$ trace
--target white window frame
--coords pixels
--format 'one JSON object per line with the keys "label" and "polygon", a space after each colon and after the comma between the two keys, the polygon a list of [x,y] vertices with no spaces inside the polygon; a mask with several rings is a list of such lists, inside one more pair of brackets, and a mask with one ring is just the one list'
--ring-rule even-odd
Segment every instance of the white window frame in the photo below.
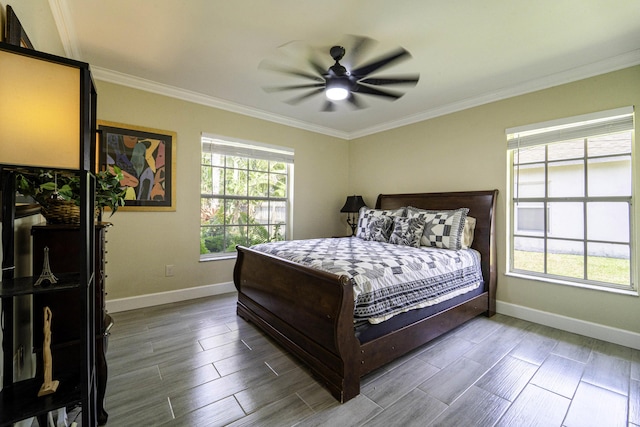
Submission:
{"label": "white window frame", "polygon": [[[506,129],[507,142],[509,185],[509,196],[507,202],[507,210],[509,218],[507,235],[508,241],[507,274],[530,279],[628,294],[637,295],[637,285],[638,275],[636,262],[636,239],[634,231],[634,195],[637,190],[635,185],[636,179],[634,132],[634,107],[626,107],[617,109]],[[587,219],[585,214],[584,235],[575,242],[582,242],[584,246],[584,278],[574,278],[554,275],[547,272],[546,256],[544,263],[544,272],[537,272],[518,269],[514,267],[515,238],[519,236],[537,238],[541,239],[544,255],[548,250],[547,243],[554,238],[549,236],[549,202],[582,202],[584,207],[588,202],[627,202],[629,206],[629,238],[628,243],[630,270],[629,285],[625,285],[589,280],[587,276],[587,265],[589,256],[586,250],[587,243],[621,243],[612,241],[589,241],[587,235]],[[548,189],[550,180],[545,171],[545,192],[543,197],[521,197],[517,188],[519,165],[514,165],[514,158],[520,149],[537,146],[548,146],[552,143],[582,139],[585,143],[584,162],[585,172],[584,179],[586,184],[588,179],[586,166],[588,159],[592,158],[586,151],[587,138],[617,133],[631,131],[631,194],[627,197],[608,196],[604,197],[589,196],[586,192],[583,197],[571,198],[557,198],[549,197]],[[545,230],[539,233],[523,232],[517,229],[517,203],[526,203],[545,206]],[[553,162],[545,157],[540,163],[545,169]]]}
{"label": "white window frame", "polygon": [[[273,145],[204,133],[201,136],[201,158],[208,153],[252,159],[266,160],[276,162],[282,162],[287,164],[286,177],[287,183],[286,198],[276,198],[269,195],[265,196],[241,196],[224,194],[224,188],[220,194],[211,194],[202,192],[202,182],[201,191],[200,204],[204,198],[213,198],[221,200],[223,204],[228,200],[241,200],[285,202],[286,218],[282,231],[285,239],[290,239],[292,234],[293,179],[294,149],[286,147]],[[200,261],[235,258],[238,253],[234,251],[200,254]],[[215,225],[223,228],[237,226],[236,224],[225,224]],[[201,176],[203,168],[212,166],[204,164],[201,159]],[[202,223],[202,216],[200,226],[201,230],[209,226]],[[227,168],[226,164],[223,169]],[[247,240],[246,244],[250,244]]]}

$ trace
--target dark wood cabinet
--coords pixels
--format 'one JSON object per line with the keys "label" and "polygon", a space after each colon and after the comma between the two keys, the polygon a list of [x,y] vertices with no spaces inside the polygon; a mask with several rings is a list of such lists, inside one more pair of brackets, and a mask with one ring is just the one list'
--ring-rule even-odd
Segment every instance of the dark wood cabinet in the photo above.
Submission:
{"label": "dark wood cabinet", "polygon": [[[77,314],[81,309],[82,299],[78,289],[69,289],[49,294],[37,294],[33,296],[33,321],[35,325],[43,324],[43,307],[48,306],[55,315],[55,320],[52,324],[52,343],[51,347],[54,363],[54,370],[67,371],[79,365],[83,353],[80,344],[81,328],[77,321]],[[97,386],[97,410],[98,422],[101,426],[107,422],[108,415],[104,408],[104,399],[107,377],[106,349],[109,331],[112,325],[112,318],[106,314],[105,299],[105,269],[106,237],[110,223],[97,223],[95,228],[95,343]],[[55,225],[43,225],[32,226],[33,249],[32,266],[34,277],[40,276],[44,262],[44,248],[48,248],[50,269],[54,275],[77,272],[80,268],[79,226],[65,224]],[[42,355],[43,331],[36,328],[33,332],[33,350],[37,354],[36,377],[42,379]]]}

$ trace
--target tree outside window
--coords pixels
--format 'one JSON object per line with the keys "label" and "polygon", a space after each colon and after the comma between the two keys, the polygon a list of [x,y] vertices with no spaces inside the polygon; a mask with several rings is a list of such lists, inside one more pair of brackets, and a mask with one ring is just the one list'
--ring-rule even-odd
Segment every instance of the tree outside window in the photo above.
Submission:
{"label": "tree outside window", "polygon": [[236,252],[236,245],[248,246],[269,241],[285,240],[287,236],[289,201],[289,176],[293,158],[285,149],[232,141],[203,137],[203,143],[201,167],[201,221],[200,248],[201,258],[209,258]]}

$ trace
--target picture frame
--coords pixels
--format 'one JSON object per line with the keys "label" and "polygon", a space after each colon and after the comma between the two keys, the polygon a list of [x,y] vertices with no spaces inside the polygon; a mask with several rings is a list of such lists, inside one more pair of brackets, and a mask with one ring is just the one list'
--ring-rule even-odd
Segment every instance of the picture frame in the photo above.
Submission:
{"label": "picture frame", "polygon": [[162,130],[99,120],[97,124],[98,132],[98,169],[103,170],[112,165],[118,166],[122,171],[124,178],[121,183],[128,187],[124,206],[118,209],[125,211],[176,211],[176,133],[172,131]]}
{"label": "picture frame", "polygon": [[30,49],[35,49],[32,43],[29,39],[22,25],[14,11],[10,5],[6,5],[6,28],[5,41],[9,44]]}

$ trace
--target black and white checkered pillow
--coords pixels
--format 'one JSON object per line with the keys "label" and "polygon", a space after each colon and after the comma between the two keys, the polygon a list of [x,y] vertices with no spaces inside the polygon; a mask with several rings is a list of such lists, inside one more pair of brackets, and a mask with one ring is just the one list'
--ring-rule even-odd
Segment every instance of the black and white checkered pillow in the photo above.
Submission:
{"label": "black and white checkered pillow", "polygon": [[409,217],[395,217],[393,221],[393,230],[389,239],[389,243],[406,246],[419,247],[421,242],[421,239],[425,225],[424,219],[419,217],[407,218]]}
{"label": "black and white checkered pillow", "polygon": [[430,246],[440,248],[459,250],[462,246],[462,235],[469,208],[463,208],[452,210],[434,211],[436,210],[425,210],[412,207],[407,207],[407,217],[412,218],[416,217],[425,219],[425,226],[421,241],[422,246]]}
{"label": "black and white checkered pillow", "polygon": [[369,208],[365,206],[360,209],[359,216],[358,225],[356,233],[356,237],[367,239],[368,234],[368,224],[371,219],[377,217],[381,216],[385,216],[396,217],[403,216],[405,212],[405,208],[401,208],[393,210],[382,210]]}

